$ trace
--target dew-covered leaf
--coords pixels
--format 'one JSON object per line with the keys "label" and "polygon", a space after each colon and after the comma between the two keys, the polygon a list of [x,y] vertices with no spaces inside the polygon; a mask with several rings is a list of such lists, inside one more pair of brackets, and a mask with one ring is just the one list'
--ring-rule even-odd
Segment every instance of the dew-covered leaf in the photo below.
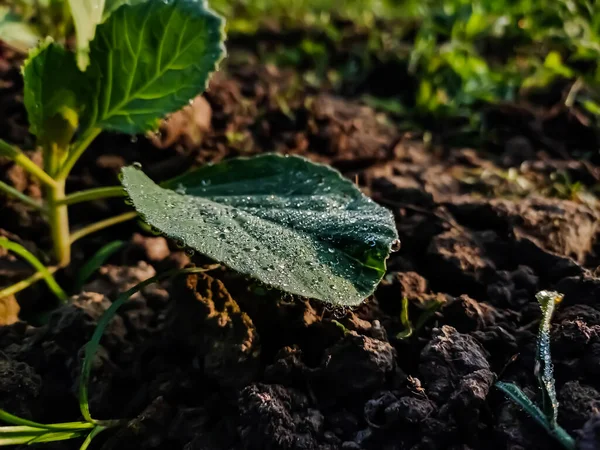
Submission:
{"label": "dew-covered leaf", "polygon": [[539,327],[536,352],[535,372],[542,392],[542,408],[547,417],[549,422],[554,426],[557,422],[558,410],[558,402],[555,389],[555,381],[553,373],[553,367],[550,350],[550,329],[552,316],[556,305],[562,300],[563,295],[552,291],[542,291],[535,295],[542,312],[542,319]]}
{"label": "dew-covered leaf", "polygon": [[133,134],[156,128],[161,117],[181,108],[205,89],[209,77],[224,54],[224,41],[223,20],[207,8],[203,0],[162,0],[120,5],[109,2],[108,7],[119,6],[96,30],[96,36],[90,44],[90,66],[86,72],[92,84],[98,82],[95,94],[89,101],[90,107],[84,121],[86,127],[96,127]]}
{"label": "dew-covered leaf", "polygon": [[208,165],[171,181],[160,187],[136,167],[123,168],[122,182],[134,206],[148,224],[184,245],[251,277],[287,292],[340,305],[357,305],[373,291],[385,272],[385,262],[393,245],[397,245],[397,234],[392,214],[362,194],[354,184],[329,167],[311,162],[303,158],[274,155],[264,155],[252,158],[238,158],[214,165]]}

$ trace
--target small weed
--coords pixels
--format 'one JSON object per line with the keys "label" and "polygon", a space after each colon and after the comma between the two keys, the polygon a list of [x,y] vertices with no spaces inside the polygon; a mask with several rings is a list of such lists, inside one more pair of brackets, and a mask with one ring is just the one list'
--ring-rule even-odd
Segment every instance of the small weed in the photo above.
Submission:
{"label": "small weed", "polygon": [[540,408],[531,401],[516,384],[498,381],[495,386],[520,407],[566,449],[571,450],[575,449],[574,439],[557,423],[558,409],[559,404],[556,396],[552,362],[550,351],[550,323],[556,305],[562,300],[563,296],[557,292],[541,291],[536,296],[542,311],[542,318],[539,329],[536,350],[535,371],[542,398],[542,407]]}

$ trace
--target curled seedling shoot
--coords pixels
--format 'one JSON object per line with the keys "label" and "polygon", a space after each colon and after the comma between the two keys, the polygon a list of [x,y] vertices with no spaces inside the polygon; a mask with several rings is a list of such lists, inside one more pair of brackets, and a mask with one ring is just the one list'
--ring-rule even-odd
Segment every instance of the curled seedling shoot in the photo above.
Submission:
{"label": "curled seedling shoot", "polygon": [[557,423],[558,405],[555,389],[555,384],[550,349],[550,328],[551,320],[555,307],[563,298],[562,294],[551,291],[541,291],[536,296],[542,312],[542,319],[539,327],[536,351],[535,373],[542,396],[542,409],[534,404],[516,384],[499,381],[495,386],[540,425],[567,450],[575,450],[575,440]]}

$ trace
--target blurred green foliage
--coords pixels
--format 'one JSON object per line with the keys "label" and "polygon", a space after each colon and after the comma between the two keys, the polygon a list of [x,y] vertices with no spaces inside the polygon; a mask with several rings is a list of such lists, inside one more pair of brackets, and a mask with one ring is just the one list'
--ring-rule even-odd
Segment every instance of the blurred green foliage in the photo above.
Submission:
{"label": "blurred green foliage", "polygon": [[[211,5],[229,19],[230,36],[255,35],[265,30],[278,30],[282,33],[305,30],[301,39],[277,48],[269,46],[269,57],[278,64],[308,69],[307,80],[316,83],[326,81],[357,94],[365,94],[373,105],[396,114],[406,114],[433,122],[441,118],[463,118],[469,128],[475,129],[480,123],[476,107],[485,104],[534,98],[540,91],[555,92],[555,103],[562,102],[568,107],[577,107],[594,120],[600,115],[600,67],[600,3],[592,0],[556,0],[549,2],[530,0],[345,0],[343,8],[335,0],[212,0]],[[396,80],[399,85],[388,93],[369,78],[369,70],[382,63],[392,71],[386,78]]]}

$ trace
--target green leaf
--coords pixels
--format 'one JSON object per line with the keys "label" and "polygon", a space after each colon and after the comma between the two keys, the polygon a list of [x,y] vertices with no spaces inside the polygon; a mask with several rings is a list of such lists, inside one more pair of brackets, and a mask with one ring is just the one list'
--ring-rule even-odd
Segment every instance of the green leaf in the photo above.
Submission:
{"label": "green leaf", "polygon": [[86,69],[89,63],[89,43],[94,37],[97,25],[101,22],[103,14],[105,0],[68,0],[73,21],[75,26],[76,32],[77,60],[78,67],[82,70]]}
{"label": "green leaf", "polygon": [[47,432],[38,436],[28,442],[29,445],[33,444],[59,441],[68,440],[85,436],[90,430],[85,430],[83,431],[55,431]]}
{"label": "green leaf", "polygon": [[20,16],[10,11],[9,7],[0,6],[0,40],[4,41],[11,47],[21,52],[25,53],[31,48],[35,47],[41,38],[39,31]]}
{"label": "green leaf", "polygon": [[499,389],[516,404],[521,408],[532,418],[539,424],[544,427],[547,431],[551,431],[552,428],[544,413],[532,402],[518,386],[513,383],[509,383],[498,381],[495,386]]}
{"label": "green leaf", "polygon": [[561,427],[556,424],[551,424],[545,413],[532,402],[518,386],[513,383],[508,383],[499,381],[494,385],[501,391],[519,407],[523,409],[526,413],[540,425],[567,450],[575,450],[575,443],[572,437]]}
{"label": "green leaf", "polygon": [[50,40],[46,40],[42,45],[31,52],[23,67],[24,86],[24,101],[28,115],[31,133],[37,136],[41,143],[51,143],[63,148],[67,146],[76,129],[86,90],[86,85],[82,77],[82,73],[77,68],[74,56],[60,45],[54,43]]}
{"label": "green leaf", "polygon": [[209,77],[223,56],[224,24],[220,17],[208,9],[202,0],[163,0],[123,5],[111,14],[106,21],[97,27],[96,35],[90,46],[90,57],[91,65],[86,72],[90,83],[98,86],[90,101],[90,108],[86,115],[85,122],[87,128],[96,127],[133,134],[156,128],[161,117],[181,108],[205,89]]}
{"label": "green leaf", "polygon": [[539,326],[536,352],[535,371],[542,394],[542,408],[549,422],[552,426],[556,426],[558,413],[558,402],[555,390],[555,382],[553,374],[553,368],[550,350],[550,332],[551,320],[555,307],[562,299],[564,295],[551,291],[542,291],[535,295],[542,312],[542,319]]}
{"label": "green leaf", "polygon": [[163,187],[158,186],[136,167],[123,168],[122,182],[135,208],[152,227],[187,246],[244,274],[287,292],[340,305],[356,305],[371,294],[385,272],[385,261],[397,236],[394,219],[391,213],[362,194],[356,186],[332,168],[310,162],[304,158],[275,155],[264,155],[252,158],[238,158],[214,165],[209,165],[173,180]]}

